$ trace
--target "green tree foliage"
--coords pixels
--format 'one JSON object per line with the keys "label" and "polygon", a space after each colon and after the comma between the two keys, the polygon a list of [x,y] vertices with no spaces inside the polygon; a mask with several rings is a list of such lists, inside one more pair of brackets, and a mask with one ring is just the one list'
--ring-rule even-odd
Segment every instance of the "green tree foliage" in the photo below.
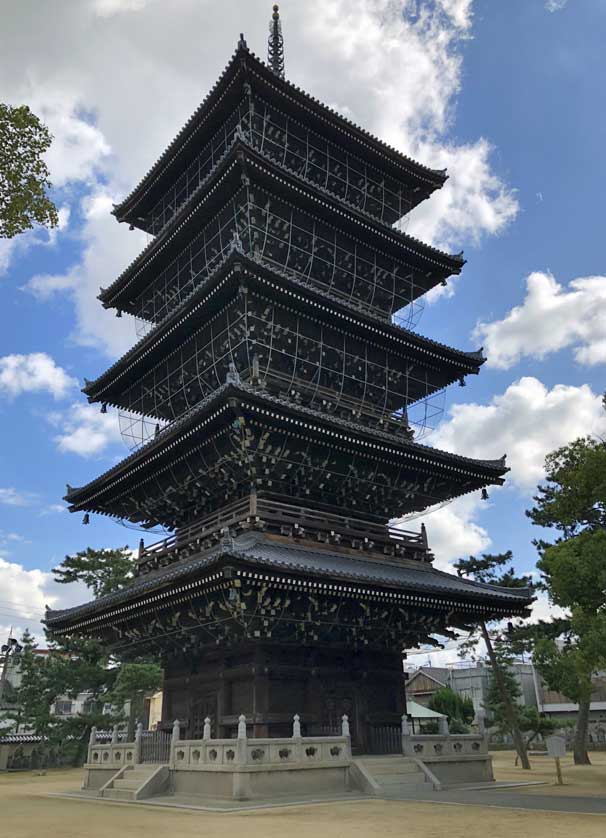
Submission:
{"label": "green tree foliage", "polygon": [[449,728],[451,732],[461,734],[469,732],[469,726],[473,721],[475,712],[472,700],[468,697],[464,697],[449,687],[442,687],[432,697],[429,703],[429,707],[436,712],[442,713],[448,717]]}
{"label": "green tree foliage", "polygon": [[123,706],[128,703],[130,708],[128,723],[128,735],[130,740],[134,734],[136,720],[143,717],[144,702],[145,696],[156,692],[162,685],[162,669],[157,663],[124,663],[119,670],[111,696],[111,701],[117,706]]}
{"label": "green tree foliage", "polygon": [[[75,764],[80,764],[85,756],[91,727],[107,728],[127,720],[124,710],[125,705],[131,706],[127,725],[132,740],[136,721],[142,719],[145,697],[159,688],[162,680],[162,670],[158,664],[146,661],[124,662],[117,660],[97,641],[78,636],[49,638],[49,655],[36,655],[32,636],[26,633],[23,639],[23,649],[20,655],[21,684],[13,696],[17,711],[13,717],[25,729],[31,730],[44,737],[44,749],[60,749],[63,754],[71,755]],[[115,550],[86,550],[65,558],[64,562],[53,571],[59,583],[82,582],[98,597],[119,589],[131,579],[136,562],[130,550],[125,547]],[[83,711],[72,717],[63,718],[52,715],[51,707],[59,697],[76,698],[84,693],[88,696]],[[113,708],[111,715],[102,711],[107,704]]]}
{"label": "green tree foliage", "polygon": [[[557,722],[546,716],[540,714],[536,707],[529,707],[519,703],[522,696],[520,685],[512,666],[514,659],[509,643],[497,642],[494,646],[495,656],[502,675],[501,684],[497,681],[493,670],[484,706],[490,716],[491,723],[501,734],[512,734],[511,717],[510,707],[512,708],[517,728],[522,734],[526,734],[524,741],[526,752],[532,742],[539,736],[546,737],[563,726],[561,722]],[[503,699],[504,691],[508,699],[508,707]]]}
{"label": "green tree foliage", "polygon": [[581,438],[549,454],[545,462],[546,482],[538,487],[534,507],[526,512],[535,524],[554,530],[558,535],[553,544],[542,540],[535,542],[540,556],[537,566],[541,575],[541,585],[553,603],[567,610],[571,616],[552,624],[541,623],[525,635],[527,642],[534,645],[534,661],[549,686],[565,695],[579,705],[574,744],[575,764],[589,764],[586,746],[593,678],[606,664],[606,445],[601,439]]}
{"label": "green tree foliage", "polygon": [[96,598],[106,595],[120,589],[131,580],[136,566],[136,560],[130,549],[126,546],[118,549],[105,549],[97,550],[90,548],[79,552],[72,556],[66,556],[62,564],[52,570],[56,582],[63,584],[81,581],[91,590]]}
{"label": "green tree foliage", "polygon": [[21,641],[22,649],[19,656],[20,684],[14,691],[13,698],[17,710],[6,715],[23,728],[42,737],[40,751],[44,765],[44,755],[52,744],[59,741],[55,720],[51,713],[51,706],[60,691],[60,680],[56,667],[52,665],[46,656],[37,654],[37,646],[32,635],[26,629]]}
{"label": "green tree foliage", "polygon": [[[484,554],[479,558],[471,556],[467,559],[461,559],[454,564],[459,575],[472,578],[476,581],[511,588],[533,588],[530,577],[516,574],[513,565],[513,556],[511,551],[501,554]],[[514,701],[508,690],[505,670],[499,656],[499,649],[494,646],[486,622],[480,622],[479,631],[486,646],[496,690],[499,694],[499,699],[507,719],[508,728],[511,733],[516,751],[524,769],[530,769],[527,751]],[[466,651],[477,646],[478,632],[472,632],[464,645]]]}
{"label": "green tree foliage", "polygon": [[33,227],[34,222],[50,228],[58,226],[57,210],[46,194],[50,186],[48,169],[42,155],[51,145],[52,137],[47,128],[27,106],[14,107],[0,103],[0,238],[11,238]]}

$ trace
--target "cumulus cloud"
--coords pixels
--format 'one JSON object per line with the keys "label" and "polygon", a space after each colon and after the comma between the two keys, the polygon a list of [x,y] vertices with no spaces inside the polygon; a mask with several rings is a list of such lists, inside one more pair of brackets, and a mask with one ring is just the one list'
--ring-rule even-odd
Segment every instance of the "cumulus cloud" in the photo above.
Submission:
{"label": "cumulus cloud", "polygon": [[111,411],[106,414],[101,414],[98,406],[79,403],[74,403],[68,411],[50,414],[49,421],[60,430],[55,436],[54,440],[59,450],[64,453],[73,453],[83,457],[89,457],[99,455],[111,445],[122,441],[117,412]]}
{"label": "cumulus cloud", "polygon": [[[57,185],[83,181],[94,195],[104,191],[116,201],[125,195],[159,155],[215,81],[235,45],[240,31],[244,31],[251,47],[264,56],[269,7],[259,0],[245,4],[232,0],[217,4],[209,0],[183,0],[171,20],[171,35],[167,39],[164,3],[139,1],[91,0],[67,7],[49,7],[25,0],[11,19],[5,47],[7,69],[0,91],[38,107],[56,137],[50,172]],[[429,3],[406,0],[306,0],[306,4],[290,4],[282,9],[287,51],[287,76],[402,151],[433,167],[449,167],[451,177],[442,191],[412,213],[407,229],[438,245],[457,250],[503,229],[517,213],[516,197],[491,165],[491,145],[483,138],[460,146],[447,139],[461,83],[462,44],[472,34],[473,0],[439,0]],[[27,288],[43,300],[61,291],[71,294],[76,308],[78,338],[115,355],[124,351],[126,326],[116,326],[100,315],[97,286],[111,283],[145,242],[115,223],[106,210],[104,219],[86,217],[82,231],[83,258],[62,275],[33,277]],[[37,28],[46,32],[45,50],[29,51],[24,68],[22,53],[11,62],[12,46],[23,42],[35,19]],[[205,32],[203,60],[200,51],[199,31]]]}
{"label": "cumulus cloud", "polygon": [[472,403],[455,405],[451,408],[448,420],[439,426],[432,438],[432,445],[452,452],[463,452],[472,457],[495,460],[507,452],[507,462],[511,469],[506,482],[525,492],[531,491],[544,476],[544,458],[548,452],[580,436],[606,432],[606,417],[602,408],[601,396],[594,393],[588,385],[575,386],[555,385],[551,390],[535,377],[523,377],[509,386],[502,394],[495,395],[487,405]]}
{"label": "cumulus cloud", "polygon": [[15,354],[0,357],[0,394],[13,398],[26,392],[47,392],[57,399],[64,397],[78,383],[46,353],[32,353],[27,355]]}
{"label": "cumulus cloud", "polygon": [[94,0],[93,4],[94,10],[100,17],[109,17],[118,14],[141,11],[147,6],[149,0]]}
{"label": "cumulus cloud", "polygon": [[551,13],[553,13],[562,10],[567,4],[569,0],[545,0],[545,9]]}
{"label": "cumulus cloud", "polygon": [[[9,623],[13,628],[13,636],[20,637],[26,627],[39,639],[41,647],[46,646],[41,623],[45,613],[45,606],[58,609],[78,604],[90,598],[90,594],[82,584],[60,585],[54,581],[52,574],[37,568],[27,569],[20,563],[0,557],[0,622]],[[3,638],[8,634],[5,630]]]}
{"label": "cumulus cloud", "polygon": [[35,496],[30,492],[22,491],[12,487],[0,487],[0,505],[13,506],[29,506],[33,501]]}
{"label": "cumulus cloud", "polygon": [[435,556],[434,567],[452,573],[452,563],[460,557],[477,554],[487,550],[491,542],[488,532],[476,520],[479,510],[479,503],[477,497],[467,496],[458,499],[443,507],[421,516],[407,523],[405,519],[396,525],[404,529],[418,530],[423,523],[427,529],[429,545]]}
{"label": "cumulus cloud", "polygon": [[503,319],[490,322],[479,322],[473,336],[484,343],[490,367],[508,369],[525,357],[543,358],[564,348],[572,348],[574,356],[578,363],[593,365],[606,362],[606,276],[593,276],[574,279],[566,286],[558,283],[552,274],[536,271],[529,275],[526,282],[526,295],[521,305],[513,307]]}
{"label": "cumulus cloud", "polygon": [[[435,447],[481,459],[495,459],[507,453],[507,462],[511,469],[507,476],[506,486],[528,496],[544,477],[544,458],[550,451],[578,437],[592,433],[606,434],[606,419],[599,396],[586,385],[575,387],[556,385],[550,390],[536,378],[526,377],[513,383],[501,394],[495,395],[488,404],[469,403],[453,406],[445,420],[432,435],[431,443]],[[462,556],[486,552],[491,546],[490,534],[479,519],[484,505],[478,492],[457,499],[424,515],[394,523],[404,529],[418,530],[422,523],[426,525],[429,544],[435,556],[434,567],[452,572],[452,563]],[[544,605],[536,605],[533,614],[544,614]],[[498,496],[499,490],[493,489],[490,494]]]}

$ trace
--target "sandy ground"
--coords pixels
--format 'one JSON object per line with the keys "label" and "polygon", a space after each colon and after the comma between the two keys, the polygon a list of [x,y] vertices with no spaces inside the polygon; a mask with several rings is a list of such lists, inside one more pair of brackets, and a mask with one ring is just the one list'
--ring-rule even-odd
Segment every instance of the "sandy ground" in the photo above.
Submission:
{"label": "sandy ground", "polygon": [[[584,838],[602,838],[606,833],[606,816],[511,810],[472,806],[428,804],[392,801],[365,801],[224,814],[172,810],[48,797],[47,793],[79,788],[81,770],[56,770],[43,777],[30,773],[0,775],[0,838],[106,838],[115,834],[131,838],[201,838],[232,838],[236,831],[249,838],[360,838],[367,836],[421,838],[486,838],[509,838],[513,835],[537,838],[569,838],[574,834],[582,834]],[[537,793],[588,794],[603,794],[606,775],[606,755],[596,755],[593,768],[573,768],[565,762],[564,775],[570,784],[561,788],[537,785]],[[526,779],[529,773],[513,768],[513,756],[507,752],[495,755],[498,779]],[[533,759],[532,779],[553,779],[548,759],[540,757]]]}
{"label": "sandy ground", "polygon": [[524,793],[559,795],[568,796],[593,796],[606,797],[606,752],[593,752],[590,755],[592,766],[575,766],[571,754],[561,759],[564,786],[556,785],[556,773],[554,760],[546,756],[530,756],[531,772],[514,766],[515,753],[511,752],[492,752],[493,764],[496,780],[515,781],[539,780],[546,781],[548,785],[529,787]]}

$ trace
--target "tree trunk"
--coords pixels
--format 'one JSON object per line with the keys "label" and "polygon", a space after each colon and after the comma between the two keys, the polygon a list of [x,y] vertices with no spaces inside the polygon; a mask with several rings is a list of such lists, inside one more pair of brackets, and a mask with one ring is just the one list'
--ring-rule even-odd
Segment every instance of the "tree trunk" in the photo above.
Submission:
{"label": "tree trunk", "polygon": [[496,657],[485,622],[481,622],[481,627],[482,635],[485,642],[496,685],[503,703],[507,720],[510,728],[515,748],[520,760],[523,769],[529,770],[531,766],[529,762],[523,737],[516,717],[516,713],[506,688],[501,669]]}
{"label": "tree trunk", "polygon": [[590,705],[590,697],[580,699],[576,726],[575,730],[573,747],[574,761],[574,765],[589,765],[591,764],[587,750],[587,741]]}

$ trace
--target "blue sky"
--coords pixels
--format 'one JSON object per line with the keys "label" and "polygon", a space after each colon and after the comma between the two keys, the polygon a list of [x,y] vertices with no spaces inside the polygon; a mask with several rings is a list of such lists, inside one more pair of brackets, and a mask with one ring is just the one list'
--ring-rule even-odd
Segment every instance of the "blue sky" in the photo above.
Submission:
{"label": "blue sky", "polygon": [[[598,400],[605,388],[606,338],[606,268],[603,255],[605,113],[603,106],[606,3],[602,0],[510,0],[506,3],[465,0],[327,0],[282,4],[288,77],[412,156],[450,172],[448,185],[407,220],[407,230],[453,252],[464,249],[468,264],[447,292],[427,303],[417,330],[461,349],[484,345],[489,358],[480,376],[447,391],[443,423],[426,442],[477,457],[509,456],[512,479],[485,504],[472,497],[426,516],[426,524],[440,566],[472,551],[513,549],[519,569],[531,569],[536,559],[530,541],[537,534],[524,517],[546,452],[581,434],[606,431]],[[231,54],[242,28],[251,47],[263,57],[270,3],[177,1],[168,24],[159,0],[90,0],[64,3],[51,14],[32,1],[14,7],[0,47],[0,99],[27,103],[48,122],[56,137],[49,161],[63,227],[50,236],[41,230],[0,246],[1,341],[0,345],[0,633],[11,624],[35,626],[45,604],[73,604],[83,593],[56,587],[47,574],[63,555],[90,546],[136,545],[140,534],[95,516],[88,528],[61,508],[66,483],[81,485],[127,454],[114,414],[103,417],[78,393],[84,377],[94,378],[136,339],[134,324],[105,312],[95,298],[99,285],[108,285],[147,240],[109,217],[110,205],[131,189],[200,101]],[[32,52],[14,60],[24,39],[33,37]],[[33,24],[46,38],[37,46]]]}

